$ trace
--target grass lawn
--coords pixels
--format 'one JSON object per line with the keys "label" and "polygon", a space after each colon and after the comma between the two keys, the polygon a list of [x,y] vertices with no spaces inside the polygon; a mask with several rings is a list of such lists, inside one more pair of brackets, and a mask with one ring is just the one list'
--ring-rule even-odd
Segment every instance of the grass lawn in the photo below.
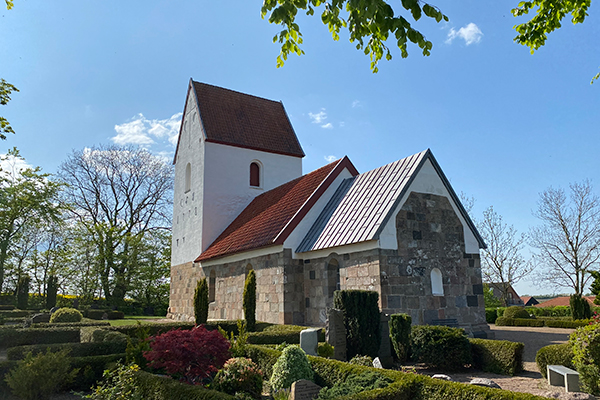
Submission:
{"label": "grass lawn", "polygon": [[160,319],[164,319],[166,317],[158,316],[126,316],[125,319],[117,320],[109,320],[111,326],[135,325],[138,321],[143,324],[148,323],[148,322],[142,320]]}

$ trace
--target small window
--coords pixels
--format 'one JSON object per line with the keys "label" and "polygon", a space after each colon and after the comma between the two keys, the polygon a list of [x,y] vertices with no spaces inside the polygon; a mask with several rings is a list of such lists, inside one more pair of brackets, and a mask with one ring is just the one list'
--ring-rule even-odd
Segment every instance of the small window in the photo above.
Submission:
{"label": "small window", "polygon": [[187,192],[191,190],[191,165],[189,162],[186,166],[185,177],[185,192]]}
{"label": "small window", "polygon": [[260,187],[260,168],[258,164],[259,163],[253,162],[250,165],[250,186],[256,187]]}
{"label": "small window", "polygon": [[438,268],[434,268],[431,272],[430,276],[431,278],[432,294],[438,296],[442,296],[444,295],[443,286],[442,276],[441,272]]}
{"label": "small window", "polygon": [[216,274],[214,270],[213,269],[210,273],[209,282],[209,302],[213,302],[215,301],[216,283]]}

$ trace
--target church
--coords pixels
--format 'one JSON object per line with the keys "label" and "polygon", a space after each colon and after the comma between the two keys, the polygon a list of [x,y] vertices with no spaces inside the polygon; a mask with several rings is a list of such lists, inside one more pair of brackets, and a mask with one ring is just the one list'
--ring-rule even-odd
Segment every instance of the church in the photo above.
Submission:
{"label": "church", "polygon": [[463,327],[471,336],[486,337],[489,330],[485,316],[479,251],[485,244],[431,151],[427,150],[360,174],[347,156],[303,175],[302,166],[303,151],[282,103],[190,80],[174,160],[175,172],[170,301],[168,317],[177,320],[194,320],[193,298],[197,280],[206,277],[209,285],[209,319],[243,319],[242,297],[245,278],[249,270],[255,270],[257,282],[256,320],[272,323],[323,326],[336,289],[357,289],[378,291],[381,309],[384,313],[406,313],[412,316],[413,324],[443,324]]}

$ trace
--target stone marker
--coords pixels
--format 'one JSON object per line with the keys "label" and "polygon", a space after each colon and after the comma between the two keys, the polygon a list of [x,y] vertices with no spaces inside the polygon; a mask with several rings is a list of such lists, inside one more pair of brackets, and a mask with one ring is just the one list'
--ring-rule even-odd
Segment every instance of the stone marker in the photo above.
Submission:
{"label": "stone marker", "polygon": [[50,313],[52,314],[59,309],[59,307],[55,307],[57,306],[53,307],[50,309]]}
{"label": "stone marker", "polygon": [[496,383],[493,380],[485,378],[473,378],[469,383],[469,384],[474,385],[500,389],[502,388]]}
{"label": "stone marker", "polygon": [[51,314],[47,313],[38,313],[40,314],[35,314],[32,318],[32,323],[49,323]]}
{"label": "stone marker", "polygon": [[379,357],[376,357],[373,361],[373,367],[377,368],[382,369],[384,368]]}
{"label": "stone marker", "polygon": [[381,364],[386,368],[391,368],[393,365],[393,360],[391,346],[391,341],[389,333],[389,322],[390,318],[388,314],[381,313],[380,324],[381,342],[378,354]]}
{"label": "stone marker", "polygon": [[321,387],[310,381],[302,379],[297,381],[292,384],[289,399],[287,400],[311,400],[317,397],[321,388]]}
{"label": "stone marker", "polygon": [[443,374],[435,374],[431,377],[435,379],[440,379],[449,381],[453,381],[453,380],[450,376]]}
{"label": "stone marker", "polygon": [[305,329],[300,332],[300,346],[306,353],[306,354],[315,356],[317,355],[318,337],[318,333],[320,330],[320,328],[313,328],[309,329]]}
{"label": "stone marker", "polygon": [[326,334],[326,340],[330,345],[334,346],[334,359],[342,361],[346,361],[346,331],[342,311],[334,308],[329,308],[327,311],[328,319],[327,317]]}

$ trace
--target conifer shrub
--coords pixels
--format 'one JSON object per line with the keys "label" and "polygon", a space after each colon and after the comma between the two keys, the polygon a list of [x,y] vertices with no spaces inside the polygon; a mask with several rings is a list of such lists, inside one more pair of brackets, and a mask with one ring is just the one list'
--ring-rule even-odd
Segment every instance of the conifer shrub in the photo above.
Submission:
{"label": "conifer shrub", "polygon": [[194,307],[195,319],[196,325],[206,324],[208,318],[209,296],[209,290],[206,278],[201,278],[203,279],[198,280],[194,295]]}
{"label": "conifer shrub", "polygon": [[356,355],[348,362],[351,364],[369,367],[373,367],[373,360],[370,356],[366,356]]}
{"label": "conifer shrub", "polygon": [[229,359],[224,365],[222,369],[216,375],[211,387],[217,390],[233,395],[240,393],[245,393],[256,399],[260,399],[262,394],[263,382],[263,377],[262,373],[256,364],[251,359],[239,357]]}
{"label": "conifer shrub", "polygon": [[82,320],[83,316],[79,310],[72,308],[65,307],[59,309],[53,313],[50,319],[50,323],[80,322]]}
{"label": "conifer shrub", "polygon": [[218,330],[208,331],[202,324],[190,330],[173,330],[150,339],[151,350],[143,354],[151,368],[164,368],[166,372],[176,378],[191,384],[201,384],[203,379],[208,377],[217,372],[230,357],[229,343]]}
{"label": "conifer shrub", "polygon": [[571,334],[569,343],[571,344],[574,356],[573,363],[580,375],[580,382],[582,387],[586,392],[597,396],[600,395],[600,324],[594,324],[579,328]]}
{"label": "conifer shrub", "polygon": [[28,308],[29,295],[30,283],[30,277],[27,275],[20,276],[18,281],[16,290],[17,298],[17,308],[24,310]]}
{"label": "conifer shrub", "polygon": [[313,381],[314,374],[312,368],[305,352],[300,347],[293,345],[285,348],[275,363],[270,381],[271,389],[275,391],[290,388],[293,382],[302,379]]}
{"label": "conifer shrub", "polygon": [[47,281],[46,302],[46,309],[50,309],[56,306],[58,286],[58,278],[54,275],[50,274]]}
{"label": "conifer shrub", "polygon": [[391,314],[389,324],[390,338],[399,361],[402,362],[406,361],[410,352],[410,338],[412,318],[406,314]]}
{"label": "conifer shrub", "polygon": [[530,318],[530,314],[523,307],[517,306],[509,306],[504,312],[503,317],[506,318],[510,318],[514,319],[515,318]]}
{"label": "conifer shrub", "polygon": [[334,346],[326,342],[319,342],[317,348],[317,354],[321,357],[328,358],[332,358],[334,355]]}
{"label": "conifer shrub", "polygon": [[341,310],[343,312],[346,331],[347,357],[351,358],[358,354],[377,357],[381,342],[380,325],[380,313],[378,303],[379,295],[376,291],[353,290],[341,290],[334,292],[334,307]]}
{"label": "conifer shrub", "polygon": [[366,371],[357,375],[351,374],[344,382],[336,383],[332,388],[323,388],[319,393],[317,400],[331,400],[339,398],[347,398],[355,394],[375,389],[381,389],[390,385],[393,381],[391,378],[383,376],[380,372],[374,371]]}
{"label": "conifer shrub", "polygon": [[486,320],[487,323],[495,323],[497,318],[498,318],[497,309],[495,308],[485,308],[485,312]]}
{"label": "conifer shrub", "polygon": [[471,363],[471,348],[470,343],[463,329],[443,326],[437,326],[421,325],[412,327],[411,338],[411,356],[415,361],[422,362],[432,367],[438,367],[450,371],[462,369],[466,365]]}
{"label": "conifer shrub", "polygon": [[247,330],[252,333],[255,330],[256,322],[256,277],[255,273],[252,268],[248,273],[245,282],[243,296],[243,307]]}
{"label": "conifer shrub", "polygon": [[44,400],[49,398],[53,394],[58,392],[73,381],[78,371],[71,369],[70,361],[68,356],[69,350],[66,349],[55,353],[47,352],[33,356],[32,353],[28,353],[24,360],[19,361],[16,368],[10,371],[5,377],[6,381],[16,396],[26,400]]}
{"label": "conifer shrub", "polygon": [[573,320],[591,319],[592,314],[591,309],[589,304],[587,300],[578,294],[574,294],[570,296],[570,300],[569,305],[570,303],[571,312]]}
{"label": "conifer shrub", "polygon": [[571,343],[564,343],[562,344],[556,344],[543,347],[536,353],[536,361],[538,368],[544,379],[547,379],[547,365],[562,365],[572,369],[575,369],[573,362],[574,355]]}

